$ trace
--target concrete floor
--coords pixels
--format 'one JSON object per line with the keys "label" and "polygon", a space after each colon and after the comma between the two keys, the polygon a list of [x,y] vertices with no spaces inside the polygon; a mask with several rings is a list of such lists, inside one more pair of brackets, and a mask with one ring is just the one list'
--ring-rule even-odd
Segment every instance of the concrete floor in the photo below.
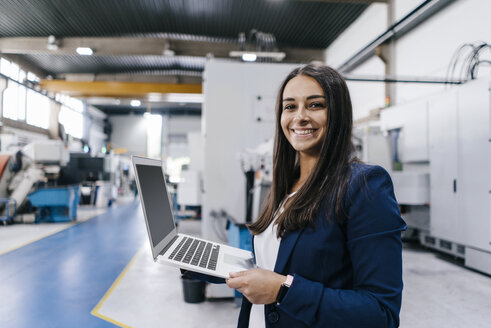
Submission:
{"label": "concrete floor", "polygon": [[[135,201],[109,210],[106,214],[76,225],[70,224],[14,225],[0,228],[0,297],[4,304],[0,309],[0,327],[32,327],[33,321],[37,327],[81,327],[87,324],[94,327],[235,327],[239,310],[231,299],[192,304],[184,303],[179,270],[153,262],[141,212]],[[490,327],[489,312],[491,308],[491,277],[466,269],[449,257],[423,249],[416,245],[406,245],[403,251],[405,284],[401,317],[401,327],[407,328],[444,327],[466,327],[479,328]],[[61,308],[55,310],[33,311],[29,299],[45,300],[43,293],[48,293],[52,299],[45,302]],[[19,262],[33,252],[46,256],[54,263],[34,266]],[[47,266],[59,267],[52,278],[56,280],[46,286],[45,278],[32,271]],[[180,232],[197,235],[200,229],[200,221],[185,221],[180,224]],[[83,239],[92,247],[97,246],[98,251],[87,258],[83,256]],[[70,238],[80,244],[75,250],[63,252],[61,242],[67,243]],[[88,218],[102,211],[90,213],[88,207],[83,215]],[[120,240],[125,245],[117,245],[116,240]],[[84,266],[90,269],[87,274],[84,270]],[[104,234],[98,233],[103,228]]]}

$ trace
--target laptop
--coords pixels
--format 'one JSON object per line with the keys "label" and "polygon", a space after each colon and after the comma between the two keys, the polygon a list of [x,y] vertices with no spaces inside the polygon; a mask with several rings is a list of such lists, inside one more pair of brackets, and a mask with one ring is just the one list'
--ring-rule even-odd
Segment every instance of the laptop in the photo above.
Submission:
{"label": "laptop", "polygon": [[132,155],[132,161],[140,199],[148,234],[153,257],[155,261],[183,269],[222,278],[229,278],[229,273],[247,270],[255,266],[252,252],[191,236],[177,233],[171,203],[164,176],[164,172],[161,161]]}

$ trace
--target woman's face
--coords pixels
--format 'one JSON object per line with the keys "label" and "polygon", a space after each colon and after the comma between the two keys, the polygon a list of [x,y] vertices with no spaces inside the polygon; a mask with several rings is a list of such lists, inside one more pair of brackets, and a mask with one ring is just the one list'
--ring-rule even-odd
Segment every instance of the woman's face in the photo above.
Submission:
{"label": "woman's face", "polygon": [[327,124],[327,106],[325,94],[322,88],[314,78],[307,76],[299,75],[290,80],[284,88],[282,100],[281,125],[284,135],[296,151],[313,156],[318,156],[321,148],[322,142],[326,134]]}

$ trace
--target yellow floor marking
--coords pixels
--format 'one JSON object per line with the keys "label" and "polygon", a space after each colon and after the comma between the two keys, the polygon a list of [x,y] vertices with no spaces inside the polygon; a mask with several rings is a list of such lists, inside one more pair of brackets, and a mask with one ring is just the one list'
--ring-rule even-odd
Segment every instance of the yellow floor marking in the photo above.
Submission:
{"label": "yellow floor marking", "polygon": [[22,244],[14,247],[3,252],[0,252],[0,256],[8,253],[18,249],[45,238],[55,234],[61,231],[65,230],[69,228],[88,221],[102,214],[96,214],[94,216],[82,221],[76,221],[68,224],[68,225],[56,230],[42,236],[29,241]]}
{"label": "yellow floor marking", "polygon": [[126,266],[102,298],[99,302],[93,309],[90,313],[95,316],[114,324],[120,327],[127,328],[131,328],[131,327],[101,314],[98,312],[103,305],[114,290],[129,270],[136,260],[140,253],[142,248],[140,248],[131,260]]}

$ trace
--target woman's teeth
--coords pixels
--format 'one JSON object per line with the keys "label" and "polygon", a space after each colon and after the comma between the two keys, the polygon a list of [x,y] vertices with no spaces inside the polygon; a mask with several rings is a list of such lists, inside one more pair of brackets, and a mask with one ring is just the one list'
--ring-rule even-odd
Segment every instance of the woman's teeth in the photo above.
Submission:
{"label": "woman's teeth", "polygon": [[308,129],[310,130],[294,130],[294,133],[301,135],[304,135],[313,133],[316,130],[312,129]]}

